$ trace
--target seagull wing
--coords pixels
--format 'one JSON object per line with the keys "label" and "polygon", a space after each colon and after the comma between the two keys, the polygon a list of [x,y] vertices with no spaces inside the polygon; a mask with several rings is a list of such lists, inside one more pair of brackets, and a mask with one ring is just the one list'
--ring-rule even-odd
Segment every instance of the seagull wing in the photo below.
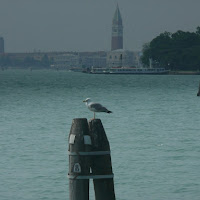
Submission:
{"label": "seagull wing", "polygon": [[100,104],[98,103],[91,103],[89,106],[92,111],[97,112],[107,112],[108,110]]}

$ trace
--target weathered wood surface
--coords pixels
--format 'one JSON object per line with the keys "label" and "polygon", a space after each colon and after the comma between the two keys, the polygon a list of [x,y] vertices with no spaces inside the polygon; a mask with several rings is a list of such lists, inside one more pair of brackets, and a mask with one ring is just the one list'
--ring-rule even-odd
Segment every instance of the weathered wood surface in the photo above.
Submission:
{"label": "weathered wood surface", "polygon": [[87,119],[75,119],[73,120],[69,136],[69,192],[70,200],[89,200],[89,179],[93,178],[94,187],[96,200],[115,200],[115,196],[114,187],[112,167],[110,151],[110,146],[107,137],[100,119],[91,120],[88,125]]}
{"label": "weathered wood surface", "polygon": [[198,91],[197,96],[200,96],[200,84],[199,82],[199,87]]}
{"label": "weathered wood surface", "polygon": [[[91,120],[89,123],[89,127],[90,133],[92,137],[93,151],[110,151],[110,146],[107,137],[100,119],[94,119],[96,120]],[[115,200],[114,184],[113,179],[113,178],[107,178],[103,179],[95,179],[93,180],[94,184],[95,196],[96,200]],[[91,162],[92,174],[95,175],[111,175],[113,174],[112,169],[111,157],[109,153],[108,155],[103,155],[93,156]]]}
{"label": "weathered wood surface", "polygon": [[[89,179],[78,179],[78,177],[89,175],[90,171],[90,160],[91,156],[70,155],[69,156],[69,185],[69,192],[70,200],[89,200]],[[69,152],[79,154],[79,152],[87,152],[91,150],[91,145],[85,144],[84,141],[84,136],[89,136],[89,132],[87,119],[83,119],[79,118],[81,119],[75,119],[73,120],[69,136]],[[73,177],[75,178],[70,178],[70,176]]]}

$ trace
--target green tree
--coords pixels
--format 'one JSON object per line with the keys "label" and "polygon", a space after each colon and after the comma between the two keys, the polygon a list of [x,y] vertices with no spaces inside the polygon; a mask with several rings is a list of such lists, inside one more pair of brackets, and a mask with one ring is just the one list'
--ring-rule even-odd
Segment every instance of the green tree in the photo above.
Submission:
{"label": "green tree", "polygon": [[168,68],[172,70],[194,70],[199,69],[200,61],[199,51],[200,49],[200,27],[197,27],[197,31],[193,33],[194,32],[186,32],[179,30],[176,32],[172,34],[173,33],[166,32],[162,33],[151,41],[148,46],[144,46],[143,49],[143,55],[141,60],[146,66],[148,63],[149,58],[151,58],[154,62],[158,63],[159,66],[162,67]]}

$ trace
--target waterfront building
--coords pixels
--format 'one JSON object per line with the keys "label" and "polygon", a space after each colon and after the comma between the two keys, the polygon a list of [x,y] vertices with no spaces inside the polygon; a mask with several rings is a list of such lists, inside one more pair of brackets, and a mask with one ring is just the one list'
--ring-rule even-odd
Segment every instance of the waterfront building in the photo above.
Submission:
{"label": "waterfront building", "polygon": [[106,52],[102,51],[98,52],[67,52],[58,54],[54,56],[53,57],[54,62],[51,67],[56,68],[68,69],[77,68],[91,68],[92,66],[99,67],[105,67],[106,65]]}
{"label": "waterfront building", "polygon": [[55,55],[53,54],[58,54],[56,53],[40,52],[32,52],[30,53],[7,53],[6,55],[10,57],[12,59],[16,59],[20,61],[27,60],[25,59],[29,58],[33,59],[37,61],[41,61],[44,56],[48,56],[49,59]]}
{"label": "waterfront building", "polygon": [[122,18],[120,12],[118,4],[115,12],[114,15],[112,22],[112,35],[111,48],[112,52],[114,50],[120,49],[123,49],[123,29]]}
{"label": "waterfront building", "polygon": [[123,49],[123,26],[121,14],[119,8],[118,4],[114,14],[112,22],[112,32],[111,47],[111,51],[107,52],[106,65],[107,68],[118,67],[141,67],[140,60],[140,54],[137,52]]}
{"label": "waterfront building", "polygon": [[136,52],[120,49],[112,51],[111,51],[107,53],[107,66],[108,68],[115,67],[139,67],[140,65],[139,58],[139,54]]}
{"label": "waterfront building", "polygon": [[53,59],[54,61],[52,65],[51,66],[52,68],[67,69],[80,67],[79,60],[80,60],[79,57],[79,53],[75,52],[64,52],[66,53],[62,53],[55,55],[54,55]]}
{"label": "waterfront building", "polygon": [[106,65],[106,61],[107,53],[103,51],[99,51],[97,52],[81,52],[79,53],[80,57],[80,64],[83,68],[100,67],[104,67],[105,69]]}
{"label": "waterfront building", "polygon": [[0,54],[4,53],[4,41],[3,37],[0,37]]}

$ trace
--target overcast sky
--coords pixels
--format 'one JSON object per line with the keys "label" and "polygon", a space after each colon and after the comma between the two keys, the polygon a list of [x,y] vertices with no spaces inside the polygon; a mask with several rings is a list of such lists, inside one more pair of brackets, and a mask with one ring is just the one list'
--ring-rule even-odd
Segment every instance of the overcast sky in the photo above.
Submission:
{"label": "overcast sky", "polygon": [[0,0],[0,36],[4,37],[5,43],[5,52],[20,52],[45,51],[99,51],[104,50],[109,51],[111,47],[111,32],[112,18],[118,1],[123,21],[124,29],[124,48],[128,50],[141,50],[144,43],[151,41],[155,37],[164,31],[175,32],[178,30],[189,31],[195,31],[197,26],[200,26],[200,0],[112,0]]}

